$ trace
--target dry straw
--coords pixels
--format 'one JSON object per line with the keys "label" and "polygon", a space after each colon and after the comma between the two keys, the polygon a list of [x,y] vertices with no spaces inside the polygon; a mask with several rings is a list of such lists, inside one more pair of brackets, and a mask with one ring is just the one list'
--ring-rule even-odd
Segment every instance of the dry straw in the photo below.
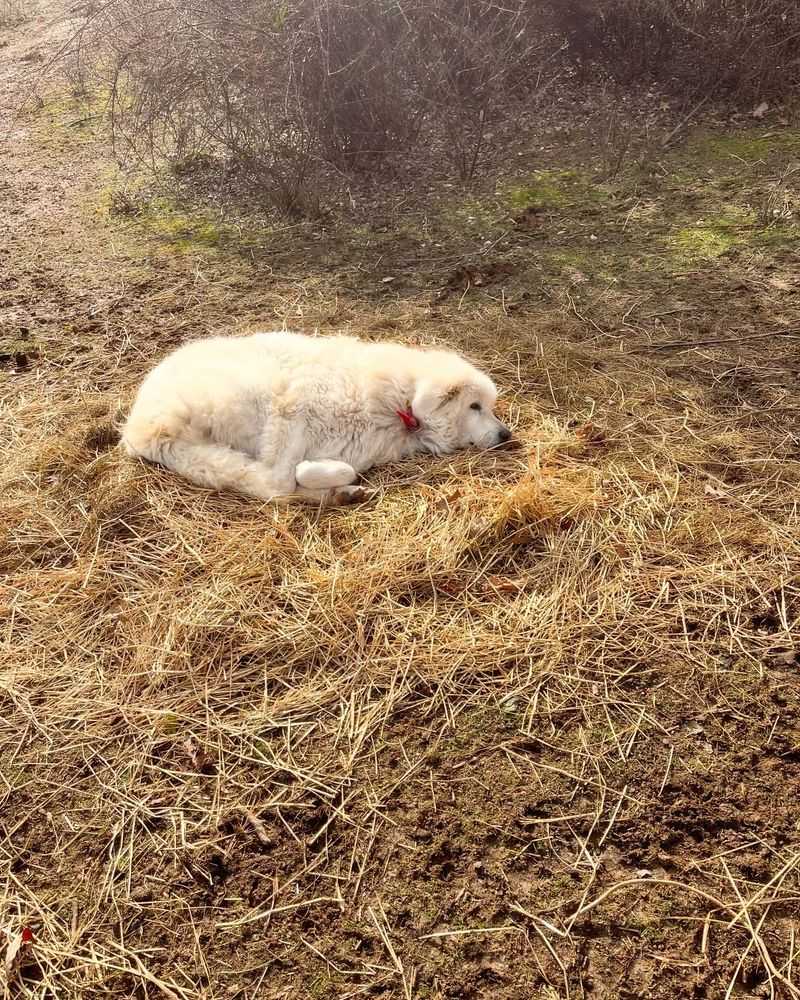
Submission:
{"label": "dry straw", "polygon": [[[211,942],[228,941],[233,953],[274,930],[301,968],[336,976],[343,997],[373,990],[411,998],[429,949],[480,936],[523,942],[560,995],[579,995],[578,928],[615,905],[670,903],[670,918],[696,921],[699,962],[724,940],[733,951],[730,996],[743,968],[757,959],[770,996],[795,996],[795,923],[785,923],[785,901],[798,898],[796,850],[772,846],[770,875],[748,883],[730,869],[746,837],[696,871],[667,878],[607,862],[619,826],[653,806],[686,755],[674,747],[681,711],[702,718],[703,705],[673,709],[689,674],[745,711],[765,658],[790,637],[796,623],[798,564],[797,462],[774,429],[722,420],[695,398],[675,399],[667,372],[624,360],[600,368],[593,354],[534,344],[510,319],[502,346],[490,334],[469,344],[509,389],[505,404],[524,444],[517,452],[426,461],[375,473],[380,499],[362,508],[317,513],[204,493],[162,471],[129,462],[113,444],[113,423],[137,372],[119,372],[114,393],[42,384],[34,373],[19,375],[2,406],[0,764],[2,812],[0,926],[35,928],[35,964],[20,971],[30,996],[222,996],[239,973],[254,997],[268,967],[251,976],[206,955]],[[445,761],[453,780],[483,754],[494,754],[516,771],[520,787],[560,789],[561,799],[525,830],[575,889],[543,901],[512,890],[507,908],[459,927],[399,924],[385,846],[409,836],[388,810],[393,798],[449,795],[430,750],[461,731],[469,738]],[[373,936],[371,955],[334,956],[296,920],[317,913]],[[191,891],[211,893],[242,842],[253,845],[251,893],[239,881],[222,903],[191,904]],[[466,342],[473,326],[458,318],[446,332],[449,342]],[[564,410],[592,409],[603,412],[571,427]],[[770,610],[775,627],[761,632],[753,618]],[[500,742],[490,717],[508,724]]]}

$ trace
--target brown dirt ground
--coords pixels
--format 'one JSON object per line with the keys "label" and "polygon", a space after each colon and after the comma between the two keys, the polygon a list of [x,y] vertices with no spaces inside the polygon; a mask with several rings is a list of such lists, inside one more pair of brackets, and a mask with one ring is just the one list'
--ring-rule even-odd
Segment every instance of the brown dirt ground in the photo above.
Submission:
{"label": "brown dirt ground", "polygon": [[[373,195],[359,218],[300,225],[195,214],[180,201],[125,212],[108,197],[111,162],[102,132],[57,80],[39,75],[70,21],[47,3],[20,25],[0,29],[0,380],[4,475],[0,596],[0,929],[33,928],[34,947],[4,985],[14,997],[468,998],[799,997],[800,646],[798,246],[793,212],[800,136],[790,119],[757,124],[711,116],[669,151],[637,140],[642,160],[619,173],[603,134],[604,97],[551,110],[532,138],[521,128],[509,148],[517,160],[467,192],[441,185],[414,211],[388,198],[378,219]],[[456,343],[483,361],[503,383],[525,457],[467,458],[378,474],[383,499],[363,512],[278,511],[181,487],[158,470],[135,468],[116,453],[114,423],[144,369],[183,339],[262,324]],[[652,96],[655,128],[670,132],[671,112]]]}

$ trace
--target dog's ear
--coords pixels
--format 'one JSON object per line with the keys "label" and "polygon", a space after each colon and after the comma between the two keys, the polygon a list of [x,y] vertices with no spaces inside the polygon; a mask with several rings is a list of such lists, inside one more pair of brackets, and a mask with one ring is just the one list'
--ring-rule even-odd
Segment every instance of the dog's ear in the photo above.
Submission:
{"label": "dog's ear", "polygon": [[454,384],[445,391],[442,397],[442,401],[440,405],[445,405],[456,399],[465,387],[463,384]]}
{"label": "dog's ear", "polygon": [[412,410],[415,414],[432,413],[456,399],[465,387],[464,383],[456,383],[449,386],[434,382],[424,381],[419,384],[411,403]]}

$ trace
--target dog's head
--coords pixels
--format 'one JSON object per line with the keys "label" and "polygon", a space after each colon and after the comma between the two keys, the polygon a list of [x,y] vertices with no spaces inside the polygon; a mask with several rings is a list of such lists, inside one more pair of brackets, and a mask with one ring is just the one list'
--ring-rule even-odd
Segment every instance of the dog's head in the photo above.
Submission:
{"label": "dog's head", "polygon": [[458,356],[442,352],[430,352],[427,356],[427,373],[420,376],[410,408],[420,425],[418,436],[423,448],[434,454],[446,454],[470,447],[486,449],[504,444],[510,440],[511,432],[494,414],[497,397],[497,388],[489,377]]}

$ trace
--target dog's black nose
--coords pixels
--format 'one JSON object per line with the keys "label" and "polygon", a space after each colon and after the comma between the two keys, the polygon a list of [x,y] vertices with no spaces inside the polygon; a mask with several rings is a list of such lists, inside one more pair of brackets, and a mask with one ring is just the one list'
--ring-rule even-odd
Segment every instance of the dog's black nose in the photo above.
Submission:
{"label": "dog's black nose", "polygon": [[502,426],[498,433],[498,438],[501,443],[505,443],[511,439],[512,435],[511,431],[506,427]]}

